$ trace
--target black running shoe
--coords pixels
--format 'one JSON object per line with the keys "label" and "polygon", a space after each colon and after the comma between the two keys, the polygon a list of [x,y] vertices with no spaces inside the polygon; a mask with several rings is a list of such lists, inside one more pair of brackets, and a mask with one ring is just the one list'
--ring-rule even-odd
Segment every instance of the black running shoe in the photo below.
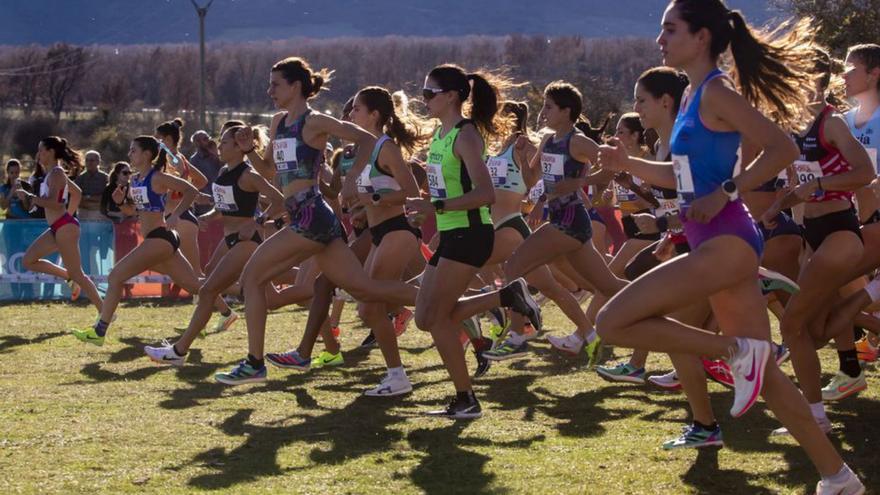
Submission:
{"label": "black running shoe", "polygon": [[511,282],[500,290],[510,294],[512,303],[510,309],[525,316],[530,322],[536,331],[542,331],[542,325],[541,308],[529,292],[527,283],[522,277]]}
{"label": "black running shoe", "polygon": [[359,346],[361,348],[368,348],[374,346],[376,343],[376,338],[372,330],[370,332],[361,343]]}
{"label": "black running shoe", "polygon": [[477,362],[477,367],[474,373],[474,378],[478,378],[486,374],[489,370],[491,366],[491,362],[484,356],[484,352],[489,351],[492,347],[492,340],[485,337],[481,339],[483,344],[479,351],[474,345],[473,349]]}
{"label": "black running shoe", "polygon": [[497,325],[503,329],[507,327],[507,321],[506,314],[503,308],[494,308],[488,311],[496,322]]}
{"label": "black running shoe", "polygon": [[452,419],[473,419],[480,418],[482,414],[480,406],[473,393],[470,393],[468,399],[460,399],[456,396],[445,409],[430,411],[426,415],[438,417],[446,417]]}

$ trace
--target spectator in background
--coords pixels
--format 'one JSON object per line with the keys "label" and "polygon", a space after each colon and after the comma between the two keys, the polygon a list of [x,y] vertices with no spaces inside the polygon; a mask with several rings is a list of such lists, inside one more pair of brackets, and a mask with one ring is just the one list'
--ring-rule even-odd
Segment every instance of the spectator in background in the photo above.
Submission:
{"label": "spectator in background", "polygon": [[22,182],[20,178],[21,168],[21,163],[16,159],[12,159],[7,162],[5,169],[6,171],[6,180],[0,187],[0,209],[5,210],[5,219],[23,219],[30,218],[28,211],[28,205],[18,196],[17,191],[21,189],[31,192],[30,185],[26,182]]}
{"label": "spectator in background", "polygon": [[[131,168],[128,162],[120,161],[115,164],[111,173],[106,187],[101,198],[100,211],[113,222],[114,240],[114,264],[120,260],[138,245],[138,226],[135,206],[128,191],[130,186]],[[127,299],[132,297],[133,284],[125,284],[123,288],[123,298]],[[113,198],[113,193],[117,188],[121,189],[125,199],[119,204]]]}
{"label": "spectator in background", "polygon": [[85,172],[76,177],[75,182],[82,191],[82,199],[79,207],[78,214],[79,218],[85,220],[101,220],[104,218],[101,211],[101,204],[102,196],[107,186],[109,177],[105,172],[101,170],[101,156],[99,152],[92,150],[85,153]]}
{"label": "spectator in background", "polygon": [[[35,193],[39,193],[41,184],[45,180],[46,172],[43,166],[39,162],[38,160],[34,160],[34,171],[28,179],[28,182],[30,186],[30,192]],[[45,218],[45,212],[43,208],[36,205],[29,205],[29,213],[31,218],[36,218],[40,219]]]}
{"label": "spectator in background", "polygon": [[[196,150],[189,159],[191,164],[206,177],[208,183],[199,191],[212,196],[212,187],[224,163],[220,159],[216,143],[205,130],[198,130],[191,137],[191,141],[195,146]],[[216,247],[223,239],[223,222],[219,218],[201,225],[198,235],[198,241],[202,270],[211,258]],[[206,213],[212,209],[212,205],[201,205],[197,203],[192,206],[197,216]]]}

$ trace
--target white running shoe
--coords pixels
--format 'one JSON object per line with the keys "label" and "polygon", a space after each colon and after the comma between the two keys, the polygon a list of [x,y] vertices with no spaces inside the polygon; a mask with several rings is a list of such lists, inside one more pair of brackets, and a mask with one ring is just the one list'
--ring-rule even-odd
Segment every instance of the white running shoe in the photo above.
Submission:
{"label": "white running shoe", "polygon": [[156,347],[150,346],[145,346],[145,352],[150,359],[157,363],[179,367],[184,365],[187,356],[181,356],[176,353],[172,344],[166,340],[163,340],[161,345]]}
{"label": "white running shoe", "polygon": [[830,483],[824,480],[819,481],[816,488],[816,495],[861,495],[865,493],[865,487],[855,474],[849,467],[845,466],[848,475],[845,481],[841,483]]}
{"label": "white running shoe", "polygon": [[839,370],[829,383],[821,389],[823,401],[837,401],[846,398],[866,389],[867,385],[863,369],[858,376],[854,378]]}
{"label": "white running shoe", "polygon": [[576,332],[564,337],[556,337],[552,335],[548,335],[547,338],[548,342],[555,348],[560,351],[575,356],[580,353],[583,348],[585,342]]}
{"label": "white running shoe", "polygon": [[682,387],[678,378],[675,370],[663,375],[655,375],[648,377],[648,381],[657,386],[669,390],[680,390]]}
{"label": "white running shoe", "polygon": [[377,397],[389,397],[401,395],[408,393],[412,391],[412,385],[408,378],[405,374],[394,375],[387,373],[378,386],[364,392],[364,396]]}
{"label": "white running shoe", "polygon": [[225,317],[221,316],[220,320],[217,322],[213,328],[213,332],[217,333],[225,331],[229,329],[239,318],[239,317],[235,311],[231,311],[230,315]]}
{"label": "white running shoe", "polygon": [[[735,398],[730,413],[735,418],[743,415],[752,407],[757,400],[763,387],[764,374],[769,357],[773,354],[772,344],[768,341],[745,338],[737,338],[740,349],[729,363],[734,379],[734,386]],[[741,349],[744,344],[746,349]]]}

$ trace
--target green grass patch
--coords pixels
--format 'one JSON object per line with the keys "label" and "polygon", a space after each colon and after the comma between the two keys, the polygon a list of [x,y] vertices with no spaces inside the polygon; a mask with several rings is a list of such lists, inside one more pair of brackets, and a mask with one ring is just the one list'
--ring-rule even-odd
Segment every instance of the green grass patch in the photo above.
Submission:
{"label": "green grass patch", "polygon": [[[186,493],[210,491],[236,493],[523,493],[811,493],[819,477],[803,452],[790,438],[767,437],[779,424],[761,402],[744,418],[734,421],[727,415],[733,393],[713,383],[709,390],[728,445],[721,450],[663,452],[661,442],[678,435],[688,417],[685,396],[644,386],[607,383],[586,367],[585,359],[571,360],[553,352],[545,341],[534,342],[530,358],[497,364],[474,386],[484,408],[484,418],[471,422],[453,422],[421,416],[425,410],[445,405],[453,390],[429,336],[412,327],[401,338],[402,357],[414,386],[414,393],[394,400],[362,397],[361,393],[379,382],[385,369],[380,352],[354,349],[365,335],[350,304],[344,312],[342,341],[347,365],[336,369],[300,373],[270,368],[267,383],[232,388],[214,382],[213,373],[228,369],[247,352],[243,318],[230,331],[197,341],[187,366],[178,370],[156,366],[143,355],[143,346],[177,336],[172,327],[187,323],[192,306],[143,303],[122,305],[109,342],[101,349],[77,342],[66,330],[95,321],[93,307],[54,303],[0,306],[0,357],[3,363],[0,378],[0,493]],[[832,438],[848,462],[878,494],[880,396],[874,387],[855,397],[829,407],[829,416],[840,430]],[[297,309],[268,316],[267,350],[289,350],[300,337],[307,314]],[[547,309],[544,322],[551,333],[569,332],[569,325],[556,308]],[[651,355],[648,371],[659,373],[672,369],[665,356]],[[821,350],[827,380],[838,365],[834,351]],[[618,349],[616,359],[629,354]]]}

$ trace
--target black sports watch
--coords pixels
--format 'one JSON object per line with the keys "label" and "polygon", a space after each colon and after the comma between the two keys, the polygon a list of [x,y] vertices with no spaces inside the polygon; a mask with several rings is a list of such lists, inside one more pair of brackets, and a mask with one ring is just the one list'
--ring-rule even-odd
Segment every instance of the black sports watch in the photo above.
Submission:
{"label": "black sports watch", "polygon": [[739,197],[739,193],[736,184],[732,179],[728,179],[721,183],[721,187],[723,192],[727,195],[730,201],[736,201]]}
{"label": "black sports watch", "polygon": [[373,193],[371,198],[372,200],[373,205],[377,205],[381,198],[381,195],[378,193]]}
{"label": "black sports watch", "polygon": [[433,206],[437,214],[441,214],[445,213],[445,202],[442,200],[436,200],[432,202],[432,206]]}

